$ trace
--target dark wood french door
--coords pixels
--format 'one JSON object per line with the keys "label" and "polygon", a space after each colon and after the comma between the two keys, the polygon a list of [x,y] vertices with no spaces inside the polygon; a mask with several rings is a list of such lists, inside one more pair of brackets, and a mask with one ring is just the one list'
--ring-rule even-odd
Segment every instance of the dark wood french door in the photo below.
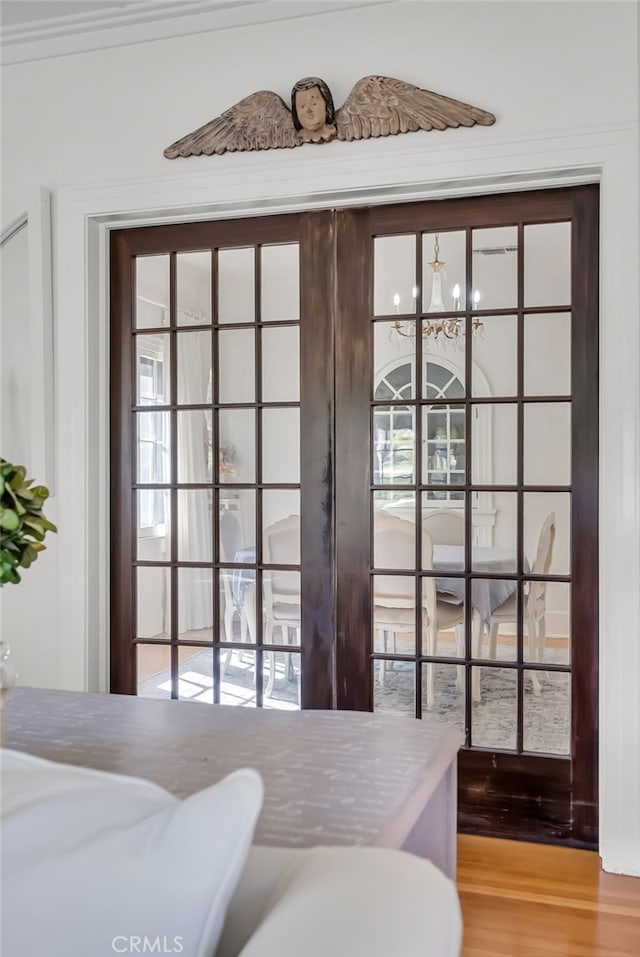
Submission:
{"label": "dark wood french door", "polygon": [[597,406],[598,194],[596,186],[571,189],[118,231],[112,235],[111,396],[112,448],[111,691],[263,707],[371,709],[457,723],[466,737],[459,763],[460,827],[466,831],[592,845],[597,841]]}

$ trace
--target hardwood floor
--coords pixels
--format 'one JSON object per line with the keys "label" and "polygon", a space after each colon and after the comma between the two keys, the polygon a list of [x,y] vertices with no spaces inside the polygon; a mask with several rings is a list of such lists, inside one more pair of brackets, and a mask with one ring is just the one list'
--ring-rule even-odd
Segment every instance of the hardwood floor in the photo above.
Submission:
{"label": "hardwood floor", "polygon": [[458,885],[464,921],[463,957],[640,957],[640,879],[603,873],[596,852],[464,835],[458,837]]}

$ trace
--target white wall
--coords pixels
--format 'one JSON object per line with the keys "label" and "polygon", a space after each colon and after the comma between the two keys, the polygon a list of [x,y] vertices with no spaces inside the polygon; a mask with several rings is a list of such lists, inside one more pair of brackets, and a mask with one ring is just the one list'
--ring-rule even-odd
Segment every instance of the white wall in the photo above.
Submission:
{"label": "white wall", "polygon": [[[2,321],[0,325],[0,457],[27,468],[27,476],[39,484],[51,483],[50,478],[40,471],[44,458],[39,449],[45,444],[43,435],[35,436],[33,428],[34,422],[43,422],[44,418],[38,406],[42,399],[39,362],[32,335],[31,315],[34,289],[39,287],[38,277],[34,276],[30,254],[37,224],[28,223],[6,240],[0,251],[0,296]],[[58,656],[57,603],[55,565],[57,545],[55,534],[47,534],[45,551],[28,571],[22,571],[20,585],[8,585],[0,589],[0,634],[11,645],[19,680],[37,686],[51,687],[58,683]],[[50,521],[57,523],[57,502],[52,496],[45,505],[44,512]]]}
{"label": "white wall", "polygon": [[3,320],[0,330],[0,353],[2,360],[0,439],[2,443],[2,457],[12,462],[32,468],[30,441],[31,396],[28,387],[29,372],[23,363],[29,349],[28,250],[28,224],[7,240],[0,251],[1,305]]}
{"label": "white wall", "polygon": [[[5,629],[18,634],[29,619],[18,653],[27,678],[42,679],[41,662],[58,655],[61,686],[81,687],[97,683],[99,672],[91,663],[97,637],[104,639],[107,534],[103,498],[106,491],[105,416],[104,242],[97,217],[147,222],[155,209],[214,216],[332,204],[482,192],[599,178],[602,184],[601,569],[601,850],[607,868],[640,874],[640,656],[638,647],[640,564],[637,287],[638,235],[637,202],[637,9],[633,3],[436,3],[390,4],[305,18],[305,4],[290,5],[298,19],[27,62],[3,68],[3,226],[24,210],[37,186],[49,186],[55,197],[57,477],[60,535],[32,572],[42,577],[36,607],[26,582],[4,606]],[[394,75],[493,111],[499,120],[495,126],[262,153],[166,161],[162,148],[255,89],[272,88],[286,97],[295,79],[313,72],[329,79],[337,104],[342,102],[357,79],[369,73]]]}
{"label": "white wall", "polygon": [[[160,177],[179,172],[186,179],[206,169],[254,169],[268,197],[273,173],[283,159],[279,152],[250,155],[167,161],[162,149],[250,93],[267,87],[287,98],[295,79],[315,73],[329,80],[336,104],[342,103],[357,79],[373,72],[396,76],[495,112],[498,126],[397,137],[392,150],[423,149],[426,164],[430,153],[453,146],[475,148],[507,139],[532,140],[537,137],[602,127],[615,128],[637,121],[634,81],[638,48],[632,3],[401,3],[304,18],[304,2],[289,4],[300,19],[121,47],[5,67],[3,98],[3,222],[22,212],[34,185],[86,184]],[[329,165],[348,152],[365,163],[390,149],[386,140],[321,147]],[[295,164],[302,169],[314,157],[314,148],[296,150]]]}

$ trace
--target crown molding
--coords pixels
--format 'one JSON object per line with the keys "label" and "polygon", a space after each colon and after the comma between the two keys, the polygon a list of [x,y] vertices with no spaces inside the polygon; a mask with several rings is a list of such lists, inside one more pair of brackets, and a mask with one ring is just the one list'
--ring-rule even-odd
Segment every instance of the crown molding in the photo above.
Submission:
{"label": "crown molding", "polygon": [[92,11],[86,8],[80,13],[37,20],[3,28],[0,34],[3,66],[156,40],[285,20],[298,19],[362,7],[386,4],[394,0],[184,0],[176,2],[165,0],[142,0],[124,7],[104,8]]}

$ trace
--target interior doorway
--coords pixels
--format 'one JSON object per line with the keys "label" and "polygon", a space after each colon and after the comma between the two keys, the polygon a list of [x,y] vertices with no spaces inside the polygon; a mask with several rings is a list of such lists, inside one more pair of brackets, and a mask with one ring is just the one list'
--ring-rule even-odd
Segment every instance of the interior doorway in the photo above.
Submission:
{"label": "interior doorway", "polygon": [[327,707],[370,709],[457,722],[467,737],[459,764],[461,824],[466,830],[595,844],[597,815],[597,187],[121,231],[112,235],[112,690],[270,708]]}

